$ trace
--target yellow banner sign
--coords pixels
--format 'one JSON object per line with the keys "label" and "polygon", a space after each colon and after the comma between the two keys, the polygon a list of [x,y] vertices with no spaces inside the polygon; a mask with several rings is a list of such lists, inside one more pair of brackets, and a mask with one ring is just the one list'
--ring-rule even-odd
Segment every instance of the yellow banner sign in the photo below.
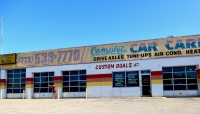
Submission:
{"label": "yellow banner sign", "polygon": [[0,65],[11,64],[15,64],[16,62],[16,54],[3,54],[5,55],[0,55]]}
{"label": "yellow banner sign", "polygon": [[83,61],[84,63],[93,62],[99,62],[114,61],[133,60],[150,59],[161,58],[176,57],[191,56],[200,55],[200,35],[198,36],[189,36],[172,38],[168,38],[142,41],[132,42],[114,44],[106,45],[102,45],[90,47],[88,47],[86,54],[84,54],[88,56],[84,56]]}
{"label": "yellow banner sign", "polygon": [[171,38],[167,38],[150,40],[131,42],[122,43],[92,46],[85,47],[71,48],[62,49],[54,50],[40,51],[36,52],[24,53],[17,54],[17,64],[15,65],[5,65],[0,67],[5,68],[10,68],[25,67],[46,66],[53,65],[76,64],[88,63],[103,62],[116,61],[133,60],[148,59],[163,58],[174,57],[193,56],[200,55],[200,35],[195,35],[197,36],[190,36]]}
{"label": "yellow banner sign", "polygon": [[81,62],[82,54],[83,53],[82,48],[71,48],[66,49],[52,50],[36,52],[28,53],[18,54],[17,57],[17,65],[21,66],[25,66],[29,67],[34,66],[43,66],[54,65],[71,64],[76,64]]}

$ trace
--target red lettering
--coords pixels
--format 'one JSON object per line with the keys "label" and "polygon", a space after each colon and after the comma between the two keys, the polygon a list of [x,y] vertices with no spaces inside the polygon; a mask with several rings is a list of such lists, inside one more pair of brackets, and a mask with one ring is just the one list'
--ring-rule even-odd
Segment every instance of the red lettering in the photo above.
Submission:
{"label": "red lettering", "polygon": [[123,68],[123,65],[121,64],[119,64],[120,68]]}
{"label": "red lettering", "polygon": [[107,65],[108,64],[104,65],[105,70],[107,67],[108,69]]}
{"label": "red lettering", "polygon": [[108,69],[110,69],[110,64],[107,65]]}
{"label": "red lettering", "polygon": [[104,69],[104,65],[101,65],[101,68]]}
{"label": "red lettering", "polygon": [[[103,65],[96,65],[95,69],[97,70],[100,69],[108,69],[115,68],[115,64],[107,64]],[[121,64],[116,64],[116,68],[131,68],[132,67],[132,63],[119,63]]]}
{"label": "red lettering", "polygon": [[127,65],[123,64],[122,68],[125,68],[126,66]]}
{"label": "red lettering", "polygon": [[116,64],[116,68],[119,68],[119,64]]}
{"label": "red lettering", "polygon": [[114,68],[114,64],[111,64],[111,68]]}
{"label": "red lettering", "polygon": [[129,63],[129,68],[133,67],[132,66],[132,63]]}

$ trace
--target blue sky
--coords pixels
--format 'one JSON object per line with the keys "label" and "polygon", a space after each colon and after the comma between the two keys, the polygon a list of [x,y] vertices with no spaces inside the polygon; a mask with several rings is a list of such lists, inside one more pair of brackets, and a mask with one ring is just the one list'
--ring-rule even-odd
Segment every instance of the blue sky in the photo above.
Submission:
{"label": "blue sky", "polygon": [[3,54],[8,53],[13,53],[24,52],[62,48],[93,45],[120,42],[132,41],[165,37],[170,35],[177,36],[191,35],[200,34],[200,0],[0,0],[0,16],[4,16],[3,48]]}

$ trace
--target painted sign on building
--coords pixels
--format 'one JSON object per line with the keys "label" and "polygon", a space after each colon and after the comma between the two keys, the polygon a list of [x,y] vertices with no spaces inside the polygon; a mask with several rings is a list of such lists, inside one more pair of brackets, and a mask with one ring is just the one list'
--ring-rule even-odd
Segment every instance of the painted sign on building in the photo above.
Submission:
{"label": "painted sign on building", "polygon": [[8,68],[13,68],[43,66],[55,65],[76,64],[88,63],[103,62],[119,61],[132,60],[147,59],[162,58],[175,57],[200,55],[200,35],[195,35],[197,36],[188,36],[171,38],[167,38],[150,40],[131,42],[121,43],[102,45],[84,47],[72,48],[61,49],[53,50],[41,51],[25,53],[21,53],[17,54],[17,64],[11,65],[1,65],[1,69]]}
{"label": "painted sign on building", "polygon": [[133,65],[133,63],[120,63],[118,64],[106,64],[96,65],[95,69],[97,70],[104,69],[109,69],[122,68],[131,68]]}
{"label": "painted sign on building", "polygon": [[[200,55],[200,36],[184,36],[186,37],[169,38],[150,40],[133,42],[129,42],[116,44],[112,44],[104,46],[96,46],[90,47],[90,51],[89,56],[85,62],[102,62],[109,61],[130,60],[148,59],[161,58],[176,57],[187,56],[196,55]],[[119,48],[114,48],[117,47]]]}
{"label": "painted sign on building", "polygon": [[0,65],[13,64],[17,63],[16,62],[16,54],[2,54],[4,55],[0,55]]}

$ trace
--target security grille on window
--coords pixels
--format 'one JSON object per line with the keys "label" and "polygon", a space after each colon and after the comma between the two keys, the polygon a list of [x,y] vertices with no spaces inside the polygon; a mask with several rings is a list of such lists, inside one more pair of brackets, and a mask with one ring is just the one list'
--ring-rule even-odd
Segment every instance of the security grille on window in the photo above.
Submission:
{"label": "security grille on window", "polygon": [[198,90],[197,78],[196,67],[197,66],[186,66],[182,67],[167,67],[163,68],[163,89],[167,91],[168,90]]}
{"label": "security grille on window", "polygon": [[86,70],[78,70],[74,71],[63,71],[63,92],[85,92],[86,90]]}
{"label": "security grille on window", "polygon": [[25,86],[26,74],[26,69],[17,69],[15,70],[7,70],[7,93],[23,93],[23,90],[25,90]]}
{"label": "security grille on window", "polygon": [[129,71],[125,72],[126,71],[122,72],[114,72],[112,73],[113,79],[113,87],[135,87],[139,86],[139,71]]}
{"label": "security grille on window", "polygon": [[52,92],[52,90],[53,89],[49,88],[50,83],[53,82],[54,82],[54,72],[44,72],[40,73],[34,73],[34,93],[39,93]]}

